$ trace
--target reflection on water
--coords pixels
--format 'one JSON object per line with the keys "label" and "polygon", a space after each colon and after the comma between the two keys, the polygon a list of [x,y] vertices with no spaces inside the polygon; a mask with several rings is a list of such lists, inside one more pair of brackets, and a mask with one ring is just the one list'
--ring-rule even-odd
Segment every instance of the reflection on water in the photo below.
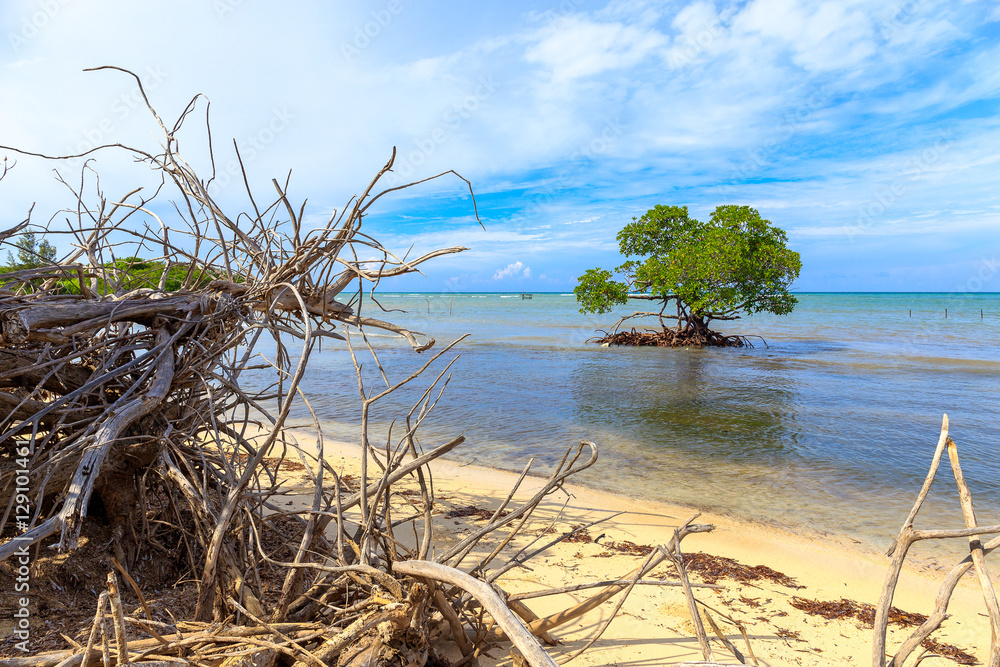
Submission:
{"label": "reflection on water", "polygon": [[794,407],[794,377],[784,374],[769,376],[767,372],[748,364],[737,373],[726,374],[716,355],[722,351],[634,350],[617,348],[583,359],[573,373],[576,420],[596,426],[611,424],[631,434],[633,439],[658,449],[668,448],[683,454],[702,456],[709,460],[728,459],[757,460],[764,456],[772,456],[783,448],[787,437],[785,422]]}
{"label": "reflection on water", "polygon": [[[796,311],[787,318],[757,316],[729,325],[729,331],[764,335],[769,345],[745,350],[693,350],[600,348],[583,342],[614,318],[579,316],[573,297],[536,294],[532,301],[467,295],[383,297],[383,306],[410,311],[393,317],[442,341],[473,333],[448,356],[460,355],[444,397],[422,431],[426,447],[464,432],[469,440],[454,456],[508,469],[519,469],[533,456],[541,469],[556,462],[566,447],[584,438],[600,444],[601,461],[584,475],[589,484],[666,501],[681,502],[884,541],[894,535],[922,481],[939,433],[941,413],[948,412],[982,521],[996,521],[1000,510],[1000,430],[997,418],[1000,395],[1000,310],[993,295],[803,295]],[[360,407],[350,357],[342,348],[328,348],[314,358],[304,388],[332,437],[357,441]],[[399,379],[427,360],[392,339],[379,338],[382,362],[390,378]],[[386,439],[390,420],[401,417],[431,379],[389,398],[374,411],[377,439]],[[926,515],[932,523],[961,522],[945,465]],[[366,386],[378,387],[381,380],[373,363],[364,367]],[[979,320],[979,307],[994,315]],[[950,320],[943,322],[943,307],[949,307]]]}

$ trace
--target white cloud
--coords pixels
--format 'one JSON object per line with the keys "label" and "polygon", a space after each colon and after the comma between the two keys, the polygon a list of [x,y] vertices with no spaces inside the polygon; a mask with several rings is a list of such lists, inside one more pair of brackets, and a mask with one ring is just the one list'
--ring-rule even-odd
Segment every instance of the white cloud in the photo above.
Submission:
{"label": "white cloud", "polygon": [[502,280],[510,278],[516,278],[522,276],[526,278],[530,277],[530,268],[523,265],[521,261],[517,261],[507,265],[505,268],[497,270],[493,277],[493,280]]}
{"label": "white cloud", "polygon": [[785,45],[791,50],[793,62],[809,71],[822,71],[855,67],[875,51],[874,34],[870,18],[859,8],[847,8],[840,2],[809,3],[798,0],[755,0],[733,21],[740,31],[761,36],[768,46]]}
{"label": "white cloud", "polygon": [[562,83],[583,77],[590,77],[607,71],[633,67],[665,47],[667,40],[663,34],[653,29],[625,25],[619,22],[609,23],[596,22],[579,16],[570,16],[555,22],[540,33],[538,41],[527,48],[524,55],[526,61],[541,66],[543,70],[550,73],[553,81]]}

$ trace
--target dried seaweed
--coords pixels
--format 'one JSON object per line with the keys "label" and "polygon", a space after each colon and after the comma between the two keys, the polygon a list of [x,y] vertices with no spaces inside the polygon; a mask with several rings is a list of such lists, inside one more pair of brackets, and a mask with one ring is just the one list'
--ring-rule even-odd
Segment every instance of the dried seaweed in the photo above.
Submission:
{"label": "dried seaweed", "polygon": [[[816,615],[830,620],[855,618],[869,628],[874,627],[875,611],[875,606],[871,604],[858,602],[844,598],[839,601],[828,601],[812,600],[795,596],[788,602],[794,607],[811,615]],[[907,612],[892,606],[889,612],[889,622],[900,627],[907,627],[918,626],[927,620],[927,616],[919,613]]]}
{"label": "dried seaweed", "polygon": [[[868,628],[874,628],[876,607],[873,605],[843,598],[839,601],[828,601],[812,600],[795,596],[788,602],[794,607],[808,614],[822,617],[829,620],[843,620],[855,618]],[[929,651],[951,659],[960,664],[980,664],[976,658],[959,647],[929,637],[923,640],[920,645]],[[916,627],[927,621],[929,616],[919,613],[907,612],[891,606],[888,615],[888,623],[900,627]]]}
{"label": "dried seaweed", "polygon": [[562,541],[565,543],[594,543],[594,539],[587,529],[584,528],[584,524],[571,525],[571,533],[566,536]]}
{"label": "dried seaweed", "polygon": [[691,571],[699,574],[705,583],[715,583],[723,579],[731,579],[741,583],[749,583],[762,580],[769,581],[790,588],[801,588],[794,579],[765,565],[748,566],[730,558],[699,552],[685,555],[686,561]]}
{"label": "dried seaweed", "polygon": [[921,646],[931,653],[943,656],[952,660],[958,664],[965,665],[975,665],[981,663],[976,657],[953,645],[939,641],[929,636],[921,642]]}
{"label": "dried seaweed", "polygon": [[606,541],[601,544],[609,551],[604,555],[612,555],[611,552],[634,556],[646,556],[651,553],[656,548],[646,545],[639,545],[628,540],[620,541]]}

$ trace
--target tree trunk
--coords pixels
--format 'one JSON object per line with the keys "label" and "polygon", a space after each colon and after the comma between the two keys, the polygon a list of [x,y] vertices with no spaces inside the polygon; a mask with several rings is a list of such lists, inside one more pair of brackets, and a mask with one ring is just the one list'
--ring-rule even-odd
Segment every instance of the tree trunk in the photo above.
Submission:
{"label": "tree trunk", "polygon": [[683,332],[684,336],[694,341],[700,341],[702,345],[710,338],[711,334],[708,324],[703,316],[692,313],[688,315],[685,328]]}

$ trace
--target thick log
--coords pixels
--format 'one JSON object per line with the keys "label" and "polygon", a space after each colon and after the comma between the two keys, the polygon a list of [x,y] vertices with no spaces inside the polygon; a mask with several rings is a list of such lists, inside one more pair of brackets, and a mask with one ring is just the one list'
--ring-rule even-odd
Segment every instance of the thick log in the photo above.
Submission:
{"label": "thick log", "polygon": [[[39,386],[47,390],[62,394],[78,389],[88,381],[92,371],[86,367],[63,363],[56,366],[39,364],[38,354],[30,351],[13,349],[0,349],[0,381],[8,381],[20,386],[31,388]],[[55,367],[57,372],[52,372]]]}
{"label": "thick log", "polygon": [[161,299],[140,298],[128,301],[84,301],[67,304],[59,303],[21,304],[9,306],[0,313],[0,332],[7,343],[19,344],[46,330],[61,328],[64,335],[79,333],[120,321],[134,321],[148,323],[157,315],[168,315],[174,317],[182,317],[201,303],[203,297],[199,292],[188,295],[174,296]]}

